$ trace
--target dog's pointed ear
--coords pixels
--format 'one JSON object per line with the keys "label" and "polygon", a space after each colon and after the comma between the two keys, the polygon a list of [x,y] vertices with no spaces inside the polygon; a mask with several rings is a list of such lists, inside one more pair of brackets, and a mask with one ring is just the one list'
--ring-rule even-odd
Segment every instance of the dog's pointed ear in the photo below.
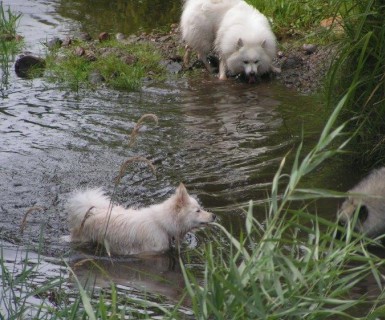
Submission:
{"label": "dog's pointed ear", "polygon": [[243,40],[240,38],[239,38],[237,43],[237,47],[238,51],[242,46],[243,48],[244,43],[243,45]]}
{"label": "dog's pointed ear", "polygon": [[261,47],[264,48],[266,47],[266,38],[265,40],[263,40],[262,44],[261,42]]}
{"label": "dog's pointed ear", "polygon": [[180,183],[180,184],[176,190],[175,194],[176,196],[176,207],[180,209],[181,208],[186,205],[189,201],[189,195],[186,188],[183,183]]}

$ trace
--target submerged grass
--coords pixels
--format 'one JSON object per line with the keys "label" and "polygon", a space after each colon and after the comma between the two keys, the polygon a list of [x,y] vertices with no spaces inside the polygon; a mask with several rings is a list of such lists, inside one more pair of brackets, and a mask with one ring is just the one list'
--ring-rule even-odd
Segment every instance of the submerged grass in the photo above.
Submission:
{"label": "submerged grass", "polygon": [[140,89],[144,79],[160,80],[164,78],[166,73],[164,67],[159,63],[162,59],[161,53],[150,43],[139,43],[125,44],[116,40],[111,40],[96,43],[78,42],[71,46],[50,51],[47,57],[47,68],[49,77],[52,81],[64,83],[74,90],[78,90],[82,87],[93,87],[102,83],[109,87],[116,89],[135,90]]}

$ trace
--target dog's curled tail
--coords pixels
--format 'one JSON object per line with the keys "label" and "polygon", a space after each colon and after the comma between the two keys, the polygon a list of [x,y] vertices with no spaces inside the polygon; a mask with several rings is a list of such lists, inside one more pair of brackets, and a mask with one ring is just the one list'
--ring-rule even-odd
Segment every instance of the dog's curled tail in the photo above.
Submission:
{"label": "dog's curled tail", "polygon": [[101,188],[91,189],[81,190],[77,191],[71,195],[66,204],[66,209],[68,213],[68,221],[70,229],[78,229],[84,222],[86,214],[93,214],[93,212],[99,212],[103,210],[107,211],[110,203],[110,199],[106,196]]}

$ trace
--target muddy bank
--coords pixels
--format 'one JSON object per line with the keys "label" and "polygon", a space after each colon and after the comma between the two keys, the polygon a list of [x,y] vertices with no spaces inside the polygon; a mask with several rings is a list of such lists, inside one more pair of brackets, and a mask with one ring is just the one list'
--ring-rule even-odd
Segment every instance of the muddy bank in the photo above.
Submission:
{"label": "muddy bank", "polygon": [[[114,56],[121,60],[124,64],[131,65],[139,63],[140,57],[127,53],[125,48],[137,44],[153,44],[163,57],[160,63],[167,73],[185,76],[198,72],[207,73],[202,63],[193,55],[189,66],[183,66],[184,45],[181,38],[178,24],[173,24],[168,33],[162,32],[143,33],[135,35],[126,36],[121,33],[114,35],[103,32],[94,37],[85,33],[68,36],[64,39],[54,38],[47,41],[46,45],[50,51],[63,47],[69,49],[76,55],[82,57],[90,63],[100,59],[105,59],[109,56]],[[281,42],[280,46],[285,48],[278,51],[277,57],[274,61],[274,66],[279,67],[282,72],[269,77],[265,77],[261,80],[273,78],[288,88],[304,93],[313,93],[321,90],[328,69],[335,51],[332,46],[321,46],[310,44],[301,45]],[[88,77],[88,81],[95,86],[106,81],[98,70],[94,70]],[[111,47],[98,47],[97,44],[114,38],[118,41]],[[146,72],[145,80],[153,80],[160,71],[150,70]],[[212,61],[214,67],[218,64],[218,60],[214,55]],[[83,42],[79,46],[79,40]],[[218,76],[213,73],[213,77]],[[115,73],[120,72],[116,69]]]}
{"label": "muddy bank", "polygon": [[[284,43],[279,45],[286,48],[278,51],[277,57],[274,62],[274,65],[280,68],[282,72],[273,77],[287,87],[305,93],[309,93],[316,92],[322,89],[324,79],[336,50],[331,46],[322,46],[310,44],[301,45],[297,44]],[[164,62],[170,72],[177,73],[186,73],[192,70],[196,70],[201,69],[205,72],[203,64],[194,55],[189,68],[183,67],[183,59],[184,45],[181,39],[179,25],[173,24],[169,33],[160,33],[154,32],[150,34],[143,33],[138,36],[129,37],[130,41],[148,41],[155,44],[158,49],[162,52],[165,58]]]}

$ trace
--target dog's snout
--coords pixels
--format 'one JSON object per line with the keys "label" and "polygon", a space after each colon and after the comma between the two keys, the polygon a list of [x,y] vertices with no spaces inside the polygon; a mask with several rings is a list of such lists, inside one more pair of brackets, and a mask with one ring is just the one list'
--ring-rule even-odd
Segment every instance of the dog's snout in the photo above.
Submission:
{"label": "dog's snout", "polygon": [[212,214],[212,220],[215,221],[217,220],[217,215],[216,214]]}

